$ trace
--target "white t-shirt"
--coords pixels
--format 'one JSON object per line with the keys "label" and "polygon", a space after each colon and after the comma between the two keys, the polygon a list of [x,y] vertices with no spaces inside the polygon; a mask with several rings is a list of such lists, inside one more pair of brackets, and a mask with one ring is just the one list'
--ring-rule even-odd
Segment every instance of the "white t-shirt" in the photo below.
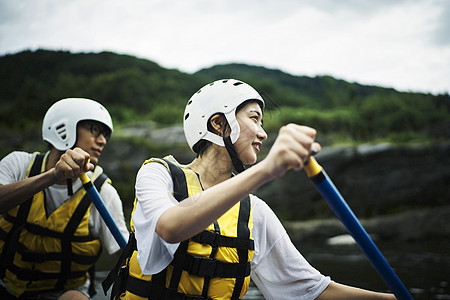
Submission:
{"label": "white t-shirt", "polygon": [[[26,178],[27,169],[33,154],[19,151],[15,151],[3,158],[0,162],[0,184],[4,185],[20,181]],[[99,192],[101,197],[104,201],[106,207],[111,214],[120,231],[127,241],[129,233],[125,221],[122,206],[122,202],[115,188],[110,184],[105,182]],[[91,234],[95,237],[99,237],[103,245],[109,254],[115,253],[121,249],[96,208],[92,204],[89,221],[89,226]],[[52,185],[44,190],[46,198],[47,210],[50,214],[69,198],[67,191],[67,186],[63,185]],[[81,182],[78,178],[73,184],[73,191],[74,193],[83,186]]]}
{"label": "white t-shirt", "polygon": [[[320,295],[332,280],[328,277],[323,275],[309,264],[292,243],[288,235],[279,220],[267,204],[256,196],[251,195],[251,203],[253,210],[253,229],[252,236],[255,242],[255,248],[254,257],[251,263],[251,277],[266,299],[280,299],[280,295],[285,299],[314,299]],[[169,172],[164,165],[157,163],[149,163],[140,168],[137,175],[136,188],[137,203],[133,218],[138,251],[137,258],[144,275],[155,274],[167,267],[172,260],[179,243],[171,244],[166,242],[155,232],[157,221],[166,210],[178,204],[177,200],[173,197],[173,183]]]}

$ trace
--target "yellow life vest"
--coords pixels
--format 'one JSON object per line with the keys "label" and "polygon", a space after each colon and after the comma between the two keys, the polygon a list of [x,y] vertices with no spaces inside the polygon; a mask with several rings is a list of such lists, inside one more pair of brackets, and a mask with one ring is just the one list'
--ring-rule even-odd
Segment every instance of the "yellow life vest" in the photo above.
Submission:
{"label": "yellow life vest", "polygon": [[[40,191],[27,201],[0,216],[0,275],[4,282],[16,297],[32,293],[50,290],[62,290],[77,287],[84,284],[88,277],[88,271],[92,270],[101,252],[101,244],[99,239],[92,236],[89,230],[89,216],[92,203],[82,187],[69,199],[47,217],[44,191]],[[27,178],[44,172],[49,151],[46,155],[34,153],[28,167]],[[98,189],[107,178],[100,167],[96,166],[91,179],[96,181]]]}
{"label": "yellow life vest", "polygon": [[[170,265],[160,273],[153,275],[143,275],[137,259],[137,250],[134,250],[128,262],[128,275],[125,282],[125,291],[119,296],[122,299],[241,299],[247,292],[250,280],[250,265],[254,252],[254,242],[251,237],[253,225],[251,204],[249,196],[233,207],[216,221],[199,234],[180,244]],[[169,156],[163,159],[150,159],[143,163],[156,162],[161,163],[170,171],[174,185],[174,197],[179,201],[203,191],[197,174],[189,168],[180,165],[173,157]],[[132,233],[135,227],[131,223]]]}

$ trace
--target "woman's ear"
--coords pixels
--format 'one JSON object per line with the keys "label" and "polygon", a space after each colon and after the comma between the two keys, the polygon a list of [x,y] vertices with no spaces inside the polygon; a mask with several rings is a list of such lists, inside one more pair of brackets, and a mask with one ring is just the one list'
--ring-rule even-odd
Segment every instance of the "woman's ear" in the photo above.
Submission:
{"label": "woman's ear", "polygon": [[214,133],[220,136],[224,136],[225,122],[224,116],[219,114],[215,114],[217,115],[213,115],[210,119],[210,124],[212,128],[214,131]]}

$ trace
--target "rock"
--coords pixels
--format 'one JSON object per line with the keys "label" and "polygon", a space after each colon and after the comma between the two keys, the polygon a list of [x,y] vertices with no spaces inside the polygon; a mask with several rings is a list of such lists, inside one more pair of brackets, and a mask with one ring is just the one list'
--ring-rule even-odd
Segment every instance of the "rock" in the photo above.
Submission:
{"label": "rock", "polygon": [[[450,205],[412,210],[405,211],[400,213],[380,216],[360,220],[363,227],[374,241],[379,240],[387,241],[404,242],[431,241],[443,241],[450,242],[450,225],[448,221],[450,218]],[[293,241],[298,242],[324,240],[329,244],[335,245],[350,244],[353,239],[337,217],[331,219],[319,219],[307,221],[287,221],[283,222],[284,227]]]}
{"label": "rock", "polygon": [[[367,218],[375,216],[401,212],[406,210],[446,205],[450,202],[450,155],[450,143],[439,145],[408,146],[396,147],[387,144],[375,145],[364,145],[357,147],[335,147],[325,148],[317,157],[318,162],[322,165],[329,176],[358,218]],[[307,219],[332,217],[334,214],[303,172],[288,171],[283,177],[275,180],[259,188],[255,193],[267,202],[282,219],[289,220],[303,220]]]}

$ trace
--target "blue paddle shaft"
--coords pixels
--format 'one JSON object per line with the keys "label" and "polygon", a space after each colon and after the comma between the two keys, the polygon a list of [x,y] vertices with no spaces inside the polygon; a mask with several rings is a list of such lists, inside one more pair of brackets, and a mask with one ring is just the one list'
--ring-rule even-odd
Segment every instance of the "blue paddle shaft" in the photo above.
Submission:
{"label": "blue paddle shaft", "polygon": [[[82,178],[83,183],[86,191],[89,196],[109,229],[122,250],[124,249],[127,243],[125,239],[117,226],[110,213],[106,207],[99,193],[95,187],[90,180],[86,182],[86,178]],[[84,174],[86,177],[88,175]]]}
{"label": "blue paddle shaft", "polygon": [[311,166],[305,166],[306,171],[315,184],[316,188],[336,215],[338,217],[355,240],[361,249],[369,259],[371,263],[388,286],[398,299],[403,300],[413,300],[411,295],[379,250],[372,240],[342,196],[324,170],[317,163],[312,156],[310,162]]}

